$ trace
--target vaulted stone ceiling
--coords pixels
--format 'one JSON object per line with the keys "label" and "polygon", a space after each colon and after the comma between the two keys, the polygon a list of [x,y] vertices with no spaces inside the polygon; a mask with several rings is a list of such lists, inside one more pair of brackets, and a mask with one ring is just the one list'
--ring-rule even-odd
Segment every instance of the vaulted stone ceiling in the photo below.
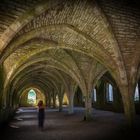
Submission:
{"label": "vaulted stone ceiling", "polygon": [[82,90],[83,94],[89,93],[96,83],[105,72],[109,71],[118,85],[135,85],[139,71],[140,61],[140,18],[139,3],[135,3],[135,1],[125,0],[124,1],[118,0],[96,0],[37,0],[2,0],[0,4],[0,61],[4,68],[5,77],[4,82],[4,93],[7,93],[10,89],[14,93],[18,94],[23,90],[32,85],[39,87],[44,90],[52,91],[54,89],[59,93],[62,88],[65,89],[69,84],[68,80],[75,85],[79,85]]}

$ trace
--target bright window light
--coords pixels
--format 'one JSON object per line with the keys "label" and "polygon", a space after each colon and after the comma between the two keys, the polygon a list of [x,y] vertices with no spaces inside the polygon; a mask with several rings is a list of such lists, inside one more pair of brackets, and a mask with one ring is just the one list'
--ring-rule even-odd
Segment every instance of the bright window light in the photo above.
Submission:
{"label": "bright window light", "polygon": [[28,93],[28,103],[34,105],[32,104],[36,104],[36,93],[32,88]]}

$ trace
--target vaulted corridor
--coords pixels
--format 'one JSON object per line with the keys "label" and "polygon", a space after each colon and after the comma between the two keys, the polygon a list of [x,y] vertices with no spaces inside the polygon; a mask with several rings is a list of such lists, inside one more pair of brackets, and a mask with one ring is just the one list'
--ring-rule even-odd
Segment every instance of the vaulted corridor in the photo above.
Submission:
{"label": "vaulted corridor", "polygon": [[[21,140],[31,139],[87,139],[108,139],[109,137],[122,139],[127,135],[134,138],[138,133],[140,126],[139,122],[140,116],[140,2],[137,0],[0,0],[0,128],[0,132],[4,139],[18,139],[19,136]],[[37,113],[34,108],[38,107],[43,112],[39,117],[39,126],[43,128],[44,110],[47,106],[46,114],[45,130],[41,133],[37,127]],[[23,119],[14,120],[16,124],[9,124],[13,118],[17,109],[22,107],[23,111],[18,116]],[[16,126],[20,128],[12,128]]]}
{"label": "vaulted corridor", "polygon": [[[35,108],[21,108],[20,111],[7,127],[3,130],[1,135],[4,139],[9,140],[28,140],[32,139],[37,140],[70,140],[74,139],[79,140],[103,140],[101,139],[107,140],[107,139],[111,140],[115,140],[122,139],[124,140],[128,138],[135,140],[136,138],[139,139],[140,137],[139,133],[137,128],[135,131],[129,130],[126,128],[123,114],[119,113],[115,113],[107,111],[104,111],[94,110],[93,117],[94,119],[90,122],[85,122],[82,117],[83,115],[84,108],[75,108],[75,114],[71,115],[67,115],[67,109],[65,108],[63,112],[58,112],[58,110],[56,109],[47,109],[46,112],[46,117],[44,129],[43,131],[40,131],[37,126],[37,112]],[[137,119],[137,120],[140,124],[140,119],[138,119],[139,117]],[[18,127],[20,128],[14,128],[16,127],[14,126]]]}

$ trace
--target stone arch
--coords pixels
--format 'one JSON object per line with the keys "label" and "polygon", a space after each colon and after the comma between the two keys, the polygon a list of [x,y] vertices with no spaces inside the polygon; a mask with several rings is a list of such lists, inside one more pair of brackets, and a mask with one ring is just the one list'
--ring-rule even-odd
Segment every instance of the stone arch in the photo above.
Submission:
{"label": "stone arch", "polygon": [[[44,93],[42,93],[43,92],[36,88],[35,87],[31,87],[24,90],[21,94],[19,98],[19,103],[21,107],[21,105],[27,105],[28,106],[29,105],[30,106],[30,104],[28,104],[28,102],[27,102],[27,94],[28,94],[29,90],[33,89],[36,92],[36,103],[33,105],[36,106],[39,100],[43,100],[44,104],[46,104],[46,99],[45,99],[46,97],[44,96]],[[25,101],[25,102],[22,103],[22,101]],[[26,102],[25,99],[26,99]],[[26,92],[27,92],[27,93]],[[24,103],[25,103],[25,104]],[[27,103],[27,104],[26,104]]]}

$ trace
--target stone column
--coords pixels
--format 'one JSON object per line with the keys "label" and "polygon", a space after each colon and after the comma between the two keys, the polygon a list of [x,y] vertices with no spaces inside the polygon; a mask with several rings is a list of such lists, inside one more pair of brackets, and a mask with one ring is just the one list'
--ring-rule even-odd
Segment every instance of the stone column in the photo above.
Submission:
{"label": "stone column", "polygon": [[3,97],[3,93],[4,93],[3,89],[4,83],[4,73],[3,64],[1,64],[0,67],[0,108],[1,108],[5,105],[7,104],[2,100],[4,100]]}
{"label": "stone column", "polygon": [[48,94],[48,98],[47,105],[50,109],[51,106],[51,96],[52,95]]}
{"label": "stone column", "polygon": [[92,119],[92,101],[91,94],[84,96],[85,104],[85,113],[84,120],[87,120],[88,121]]}
{"label": "stone column", "polygon": [[61,112],[63,108],[62,109],[63,97],[62,95],[58,95],[59,101],[59,112]]}
{"label": "stone column", "polygon": [[59,100],[59,112],[61,112],[63,110],[62,105],[62,100]]}
{"label": "stone column", "polygon": [[56,108],[56,95],[57,94],[53,93],[53,108]]}
{"label": "stone column", "polygon": [[73,114],[74,112],[74,108],[73,110],[74,106],[73,103],[74,97],[74,93],[69,93],[68,98],[69,102],[68,111],[69,114]]}
{"label": "stone column", "polygon": [[129,126],[132,126],[134,124],[135,116],[135,107],[133,94],[133,90],[127,86],[123,86],[122,88],[121,86],[121,91],[122,97],[124,108],[124,112]]}

